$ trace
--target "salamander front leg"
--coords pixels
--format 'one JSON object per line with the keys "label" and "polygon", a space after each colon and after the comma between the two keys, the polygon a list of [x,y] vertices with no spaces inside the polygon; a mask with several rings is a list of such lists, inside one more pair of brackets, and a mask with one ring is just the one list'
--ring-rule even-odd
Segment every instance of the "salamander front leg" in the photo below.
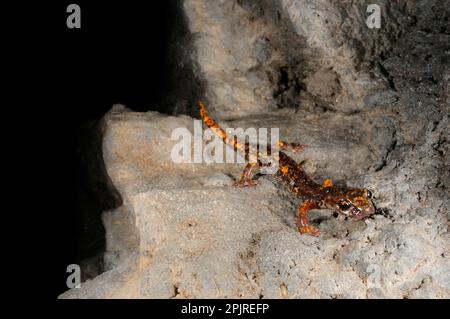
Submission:
{"label": "salamander front leg", "polygon": [[309,234],[313,236],[319,236],[320,232],[316,227],[309,225],[308,215],[309,211],[313,209],[318,208],[317,202],[313,201],[305,201],[298,209],[297,225],[298,229],[301,234]]}
{"label": "salamander front leg", "polygon": [[282,150],[288,150],[293,152],[294,153],[299,153],[304,151],[305,145],[300,144],[296,143],[290,143],[283,141],[279,141],[278,144],[279,149]]}
{"label": "salamander front leg", "polygon": [[259,183],[256,180],[252,179],[252,178],[251,174],[254,167],[260,166],[256,163],[247,163],[243,172],[240,178],[240,180],[234,183],[234,186],[237,187],[255,186]]}
{"label": "salamander front leg", "polygon": [[331,179],[325,179],[322,184],[322,188],[332,187],[333,185],[333,183]]}

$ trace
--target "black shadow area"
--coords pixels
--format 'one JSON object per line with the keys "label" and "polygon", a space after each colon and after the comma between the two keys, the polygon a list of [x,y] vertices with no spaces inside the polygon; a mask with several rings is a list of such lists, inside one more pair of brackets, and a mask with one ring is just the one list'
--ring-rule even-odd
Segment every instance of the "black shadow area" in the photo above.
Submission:
{"label": "black shadow area", "polygon": [[[179,15],[180,1],[53,1],[21,9],[30,11],[31,23],[34,27],[30,30],[29,55],[32,59],[32,78],[33,88],[29,93],[34,102],[29,119],[34,122],[36,135],[42,143],[31,145],[30,152],[40,176],[31,186],[39,193],[33,203],[39,213],[36,218],[40,221],[35,225],[39,238],[43,240],[38,252],[41,272],[40,296],[55,298],[66,290],[67,264],[78,264],[87,259],[96,260],[92,277],[102,271],[102,254],[105,248],[105,236],[100,217],[101,212],[119,206],[121,197],[108,187],[101,157],[101,139],[98,128],[99,120],[116,103],[121,103],[136,111],[155,110],[164,113],[172,113],[171,106],[164,102],[173,82],[173,62],[169,53],[169,39],[173,38],[173,31],[183,29],[183,19]],[[77,3],[81,9],[81,29],[68,29],[66,25],[66,8],[71,3]]]}

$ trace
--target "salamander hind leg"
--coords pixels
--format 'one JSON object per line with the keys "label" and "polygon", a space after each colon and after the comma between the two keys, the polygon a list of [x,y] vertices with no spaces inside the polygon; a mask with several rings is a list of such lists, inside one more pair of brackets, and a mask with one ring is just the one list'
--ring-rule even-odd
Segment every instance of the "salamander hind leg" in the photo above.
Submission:
{"label": "salamander hind leg", "polygon": [[280,150],[286,150],[291,151],[294,153],[299,153],[304,151],[305,147],[306,146],[301,144],[295,143],[290,143],[283,141],[279,141],[278,144],[278,148],[279,146]]}
{"label": "salamander hind leg", "polygon": [[318,236],[320,235],[320,231],[316,227],[309,225],[308,215],[309,211],[313,209],[318,208],[317,202],[311,201],[306,201],[301,205],[299,206],[298,210],[297,225],[298,229],[301,234],[308,234],[314,236]]}
{"label": "salamander hind leg", "polygon": [[256,163],[247,163],[243,172],[241,175],[240,180],[235,182],[233,185],[236,187],[256,186],[258,183],[257,181],[253,179],[251,173],[254,168],[260,166]]}

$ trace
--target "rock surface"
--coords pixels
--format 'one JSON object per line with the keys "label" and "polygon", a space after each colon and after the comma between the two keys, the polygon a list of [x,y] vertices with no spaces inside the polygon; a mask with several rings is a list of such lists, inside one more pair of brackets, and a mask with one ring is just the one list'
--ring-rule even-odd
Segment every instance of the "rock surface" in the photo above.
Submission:
{"label": "rock surface", "polygon": [[311,217],[323,234],[318,238],[300,235],[295,226],[296,199],[279,187],[271,175],[262,175],[256,188],[235,189],[231,185],[242,169],[241,164],[174,164],[170,156],[174,143],[170,137],[174,128],[185,127],[193,131],[193,118],[187,115],[169,116],[153,112],[135,113],[118,104],[104,117],[103,156],[108,174],[124,201],[121,207],[103,214],[107,243],[104,273],[63,294],[60,298],[450,298],[450,232],[449,83],[450,76],[448,10],[443,1],[382,1],[382,30],[368,29],[365,24],[367,2],[363,1],[253,0],[225,1],[185,0],[183,6],[195,49],[191,56],[196,74],[205,84],[205,98],[213,116],[227,127],[279,127],[281,139],[309,145],[304,153],[294,156],[318,182],[330,177],[337,183],[372,189],[378,214],[361,221],[344,220],[325,211],[316,211]]}

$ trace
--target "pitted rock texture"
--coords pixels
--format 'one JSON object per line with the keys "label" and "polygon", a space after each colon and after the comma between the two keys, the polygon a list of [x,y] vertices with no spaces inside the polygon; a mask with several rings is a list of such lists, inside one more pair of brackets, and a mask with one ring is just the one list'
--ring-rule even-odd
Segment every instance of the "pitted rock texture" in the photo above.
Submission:
{"label": "pitted rock texture", "polygon": [[205,99],[213,117],[226,127],[279,127],[281,139],[308,145],[304,153],[293,155],[317,182],[329,177],[339,184],[369,188],[373,191],[377,214],[362,221],[346,220],[327,211],[315,211],[310,218],[323,234],[318,238],[300,235],[295,226],[296,207],[300,202],[279,186],[270,175],[260,175],[258,187],[239,189],[230,186],[244,168],[239,164],[174,164],[169,155],[176,142],[170,138],[174,129],[184,126],[192,132],[194,118],[186,115],[168,116],[153,112],[135,113],[118,104],[104,117],[103,156],[108,175],[124,201],[121,207],[103,214],[107,238],[104,273],[63,294],[60,298],[450,298],[450,204],[449,105],[450,53],[449,10],[444,1],[381,1],[383,22],[380,30],[368,29],[365,24],[367,1],[253,1],[249,0],[225,1],[187,0],[182,3],[192,38],[192,60],[195,76],[205,81]]}

